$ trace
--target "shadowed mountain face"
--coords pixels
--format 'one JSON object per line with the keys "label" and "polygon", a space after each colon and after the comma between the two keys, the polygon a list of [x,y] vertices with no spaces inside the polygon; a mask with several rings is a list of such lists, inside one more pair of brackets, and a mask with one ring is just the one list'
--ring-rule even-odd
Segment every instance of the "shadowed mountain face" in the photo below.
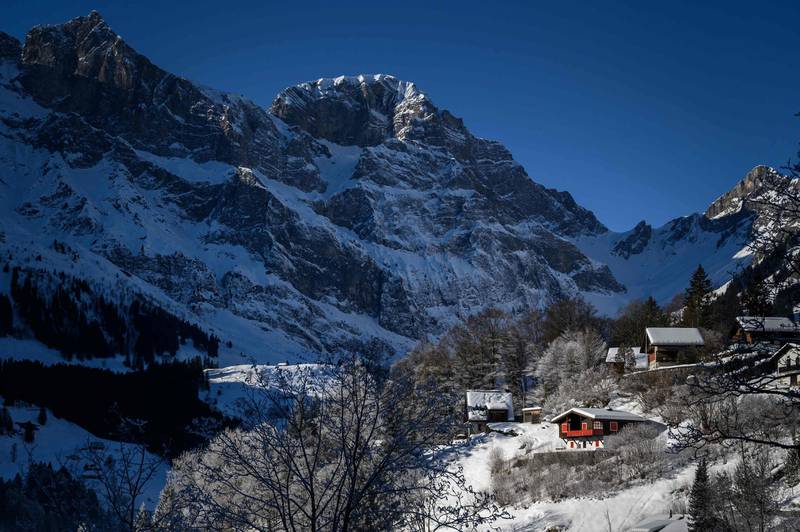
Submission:
{"label": "shadowed mountain face", "polygon": [[[613,234],[568,195],[534,183],[501,143],[474,137],[459,119],[435,106],[414,84],[383,75],[322,79],[285,89],[267,111],[244,98],[205,88],[162,70],[121,40],[96,12],[58,26],[39,26],[30,31],[23,44],[0,33],[0,179],[2,256],[17,266],[68,272],[112,293],[121,288],[143,294],[207,327],[231,345],[222,352],[232,363],[241,352],[267,361],[324,353],[376,342],[399,351],[490,305],[517,310],[578,293],[618,303],[631,297],[629,271],[614,264],[648,255],[654,236],[667,243],[727,238],[738,247],[749,222],[678,219],[668,231],[639,224],[632,234]],[[68,244],[70,255],[53,249],[54,240]],[[731,262],[730,249],[723,247],[718,260]]]}

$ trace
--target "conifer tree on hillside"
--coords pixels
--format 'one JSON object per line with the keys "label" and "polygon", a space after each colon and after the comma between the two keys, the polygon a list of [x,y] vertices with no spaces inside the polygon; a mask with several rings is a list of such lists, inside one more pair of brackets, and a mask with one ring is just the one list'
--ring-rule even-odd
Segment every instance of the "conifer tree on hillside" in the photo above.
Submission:
{"label": "conifer tree on hillside", "polygon": [[0,412],[0,434],[12,434],[14,431],[14,423],[12,418],[10,412],[5,405]]}
{"label": "conifer tree on hillside", "polygon": [[0,294],[0,336],[5,336],[11,333],[13,328],[13,308],[10,299],[4,294]]}
{"label": "conifer tree on hillside", "polygon": [[708,328],[710,319],[710,297],[712,289],[711,283],[702,265],[698,266],[691,278],[689,287],[685,290],[685,306],[683,314],[683,325],[690,327],[701,327]]}
{"label": "conifer tree on hillside", "polygon": [[45,407],[41,406],[43,407],[40,407],[37,419],[38,424],[44,426],[47,422],[47,413]]}
{"label": "conifer tree on hillside", "polygon": [[697,467],[694,480],[690,494],[689,503],[689,532],[705,532],[713,530],[714,526],[712,496],[710,488],[707,467],[705,459],[701,459]]}
{"label": "conifer tree on hillside", "polygon": [[669,317],[661,308],[652,296],[643,301],[636,300],[627,305],[621,312],[614,324],[613,337],[613,344],[624,346],[636,347],[643,346],[645,341],[645,331],[647,327],[657,327],[668,326],[670,322]]}
{"label": "conifer tree on hillside", "polygon": [[767,288],[764,283],[758,280],[754,274],[750,278],[741,296],[741,307],[743,312],[750,316],[766,316],[770,314],[772,309]]}

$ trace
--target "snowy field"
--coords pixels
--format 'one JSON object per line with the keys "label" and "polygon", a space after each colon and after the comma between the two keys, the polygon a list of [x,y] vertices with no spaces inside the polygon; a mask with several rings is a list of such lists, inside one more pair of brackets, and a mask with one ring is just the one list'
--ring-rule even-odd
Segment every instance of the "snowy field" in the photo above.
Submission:
{"label": "snowy field", "polygon": [[[323,366],[315,364],[259,365],[245,364],[206,370],[210,387],[209,391],[200,397],[224,414],[234,417],[241,413],[243,404],[248,401],[253,399],[253,387],[258,384],[268,385],[281,379],[298,384],[300,380],[305,378],[317,380],[324,379]],[[312,393],[321,391],[320,386],[316,385],[309,389]]]}
{"label": "snowy field", "polygon": [[[586,498],[575,498],[552,502],[543,502],[506,508],[512,519],[500,520],[492,525],[503,530],[524,531],[544,531],[552,527],[559,526],[570,532],[599,532],[608,530],[609,521],[613,532],[623,532],[643,520],[667,514],[673,501],[673,491],[691,484],[695,472],[692,466],[676,472],[674,478],[660,480],[654,483],[635,486],[602,499]],[[489,425],[495,432],[473,436],[469,444],[463,445],[458,463],[463,466],[467,481],[477,490],[491,490],[490,453],[498,448],[506,459],[525,456],[530,453],[552,452],[564,446],[558,435],[557,425],[549,423],[530,424],[516,423],[497,423]],[[596,452],[591,450],[566,452]],[[512,430],[517,436],[508,435]]]}

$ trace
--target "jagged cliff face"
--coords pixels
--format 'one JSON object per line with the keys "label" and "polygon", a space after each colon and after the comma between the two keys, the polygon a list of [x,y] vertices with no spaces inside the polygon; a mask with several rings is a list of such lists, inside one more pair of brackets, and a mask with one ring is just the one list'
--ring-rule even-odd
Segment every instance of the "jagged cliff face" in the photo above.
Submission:
{"label": "jagged cliff face", "polygon": [[779,175],[775,169],[766,166],[759,165],[752,170],[732,189],[714,201],[705,212],[705,216],[710,219],[720,218],[741,211],[743,207],[746,207],[747,200],[758,196],[764,192],[765,185],[769,179]]}
{"label": "jagged cliff face", "polygon": [[[503,145],[473,136],[459,119],[438,108],[412,84],[382,75],[318,80],[286,89],[267,111],[242,97],[219,93],[163,71],[126,44],[95,12],[62,25],[35,27],[22,43],[0,34],[0,201],[2,205],[2,257],[12,263],[71,272],[100,286],[124,284],[192,317],[228,342],[228,362],[241,352],[267,360],[329,352],[374,340],[401,351],[426,334],[436,334],[459,319],[489,306],[519,309],[577,293],[620,295],[626,291],[608,268],[581,251],[575,241],[608,233],[592,213],[578,206],[567,193],[550,190],[532,181]],[[67,256],[53,249],[53,241],[67,242],[73,251]]]}
{"label": "jagged cliff face", "polygon": [[702,264],[717,287],[723,285],[741,268],[750,264],[754,257],[749,245],[757,236],[773,230],[762,215],[765,208],[764,198],[774,193],[773,184],[789,179],[772,168],[759,165],[748,172],[732,189],[715,200],[703,214],[697,213],[675,219],[656,229],[642,220],[633,230],[623,233],[609,233],[580,237],[574,240],[580,249],[589,256],[608,265],[615,276],[628,289],[622,299],[616,294],[601,294],[593,300],[596,304],[612,311],[629,298],[653,296],[663,302],[684,290],[687,280],[698,264]]}

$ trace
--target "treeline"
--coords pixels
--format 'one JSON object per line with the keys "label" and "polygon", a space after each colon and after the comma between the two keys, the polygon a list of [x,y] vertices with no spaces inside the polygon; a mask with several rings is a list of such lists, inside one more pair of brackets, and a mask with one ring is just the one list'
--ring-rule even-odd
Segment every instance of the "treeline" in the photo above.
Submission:
{"label": "treeline", "polygon": [[135,296],[128,306],[109,300],[101,294],[97,294],[86,281],[59,273],[23,271],[16,267],[12,270],[11,287],[11,300],[4,296],[0,297],[0,335],[8,335],[14,330],[12,299],[18,315],[37,340],[49,347],[57,350],[67,359],[85,359],[125,355],[128,367],[141,368],[155,361],[157,356],[175,356],[181,346],[191,339],[195,348],[211,357],[217,357],[219,349],[219,338],[155,305]]}
{"label": "treeline", "polygon": [[64,467],[54,469],[50,464],[32,463],[23,477],[18,474],[11,480],[0,479],[0,531],[24,530],[42,532],[57,532],[68,530],[94,532],[118,530],[112,516],[103,508],[95,491],[87,487],[81,478],[74,475]]}
{"label": "treeline", "polygon": [[121,373],[75,365],[62,364],[46,366],[39,362],[19,360],[0,360],[0,395],[8,402],[22,401],[48,408],[58,417],[76,423],[98,437],[145,444],[153,452],[168,456],[174,456],[203,442],[209,434],[204,434],[202,428],[206,427],[212,432],[224,422],[222,416],[199,398],[198,394],[207,384],[201,361],[196,359],[185,362],[153,363],[143,370]]}
{"label": "treeline", "polygon": [[702,267],[698,267],[688,282],[685,292],[665,309],[652,298],[630,302],[615,319],[599,316],[593,306],[581,298],[562,299],[553,303],[543,310],[530,310],[520,315],[514,315],[495,309],[489,309],[452,328],[436,342],[422,342],[406,357],[398,361],[393,369],[417,382],[432,382],[441,389],[460,396],[468,389],[506,389],[514,393],[515,411],[533,403],[544,405],[546,411],[554,412],[573,403],[589,406],[605,406],[616,377],[608,371],[605,361],[608,346],[645,347],[646,327],[699,327],[707,344],[703,348],[688,350],[679,357],[679,363],[697,362],[720,351],[734,330],[736,315],[767,315],[777,310],[770,300],[757,272],[746,271],[737,276],[723,295],[715,296],[711,283]]}
{"label": "treeline", "polygon": [[552,356],[545,356],[548,348],[561,338],[563,349],[553,349],[553,355],[571,359],[563,365],[578,372],[600,364],[604,357],[605,341],[612,333],[613,322],[599,316],[590,304],[579,298],[556,301],[543,311],[534,309],[517,316],[495,309],[490,309],[472,317],[448,331],[439,341],[422,343],[394,365],[393,371],[411,378],[412,382],[434,384],[437,388],[461,396],[467,389],[482,389],[505,388],[513,392],[516,411],[533,400],[542,400],[543,388],[539,385],[542,380],[552,380],[538,371],[544,359],[548,360],[547,367],[555,367],[561,378],[567,379]]}

